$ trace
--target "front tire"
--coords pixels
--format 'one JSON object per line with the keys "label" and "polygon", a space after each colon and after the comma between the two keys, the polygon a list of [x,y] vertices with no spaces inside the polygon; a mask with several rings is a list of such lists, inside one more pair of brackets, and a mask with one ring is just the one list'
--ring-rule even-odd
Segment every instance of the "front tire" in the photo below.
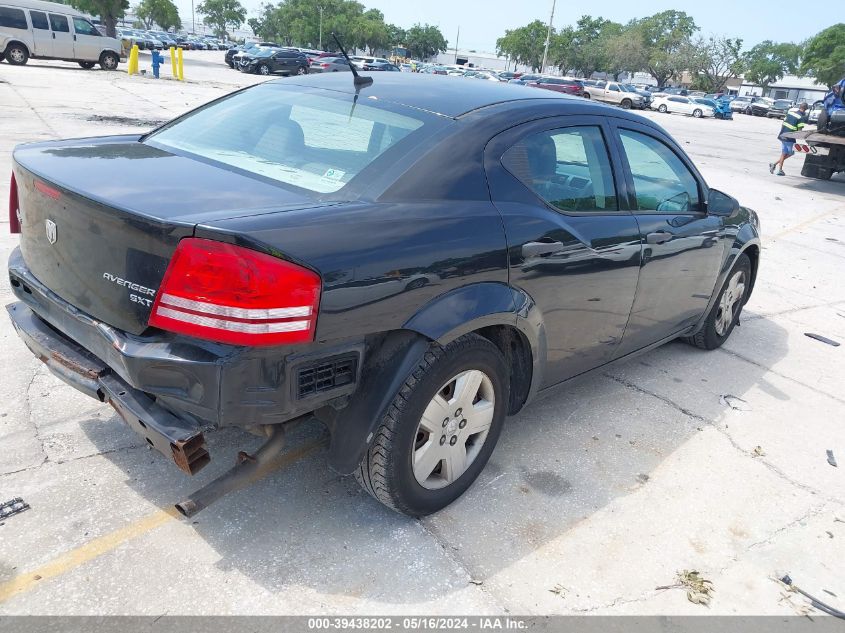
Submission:
{"label": "front tire", "polygon": [[119,64],[119,58],[117,54],[113,52],[104,52],[100,58],[100,65],[103,70],[113,71],[117,69]]}
{"label": "front tire", "polygon": [[662,113],[664,114],[668,112],[668,109],[666,105],[665,104],[661,104],[658,108],[658,112]]}
{"label": "front tire", "polygon": [[629,99],[624,99],[621,103],[622,110],[623,109],[627,110],[631,109],[632,105],[632,101]]}
{"label": "front tire", "polygon": [[417,517],[427,515],[446,507],[464,493],[479,475],[491,455],[503,427],[509,396],[508,370],[499,348],[477,334],[468,334],[443,347],[434,345],[395,395],[356,474],[356,478],[366,491],[384,505],[398,512]]}
{"label": "front tire", "polygon": [[695,109],[692,114],[693,117],[696,118],[701,118],[703,115],[703,113],[701,109]]}
{"label": "front tire", "polygon": [[727,340],[739,320],[742,309],[749,296],[751,285],[751,261],[745,253],[739,255],[735,264],[727,278],[716,301],[707,315],[705,322],[701,330],[693,336],[683,339],[688,343],[702,349],[711,350],[718,348]]}
{"label": "front tire", "polygon": [[816,124],[818,133],[826,133],[829,121],[829,116],[826,110],[822,109],[819,113],[818,119]]}
{"label": "front tire", "polygon": [[266,64],[262,64],[258,66],[257,71],[258,74],[266,76],[270,74],[270,70],[269,68]]}
{"label": "front tire", "polygon": [[6,48],[5,53],[6,59],[10,65],[25,65],[29,58],[29,52],[27,48],[21,44],[13,43]]}

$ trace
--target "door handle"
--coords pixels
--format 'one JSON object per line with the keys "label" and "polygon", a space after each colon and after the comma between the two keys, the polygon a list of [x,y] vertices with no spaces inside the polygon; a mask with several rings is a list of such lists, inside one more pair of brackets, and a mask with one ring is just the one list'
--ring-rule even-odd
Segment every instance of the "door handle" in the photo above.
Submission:
{"label": "door handle", "polygon": [[651,233],[647,234],[646,239],[646,244],[661,244],[671,240],[673,237],[672,233],[664,231],[658,231]]}
{"label": "door handle", "polygon": [[54,31],[52,34],[52,39],[56,39],[56,36]]}
{"label": "door handle", "polygon": [[533,257],[549,255],[562,251],[564,246],[563,242],[554,241],[550,242],[531,242],[525,243],[522,247],[522,254],[524,258],[528,258]]}

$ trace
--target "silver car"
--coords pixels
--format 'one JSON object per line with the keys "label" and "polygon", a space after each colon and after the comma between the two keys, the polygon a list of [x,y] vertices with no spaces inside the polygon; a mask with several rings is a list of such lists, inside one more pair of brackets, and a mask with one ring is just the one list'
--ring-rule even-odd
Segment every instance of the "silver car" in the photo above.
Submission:
{"label": "silver car", "polygon": [[311,60],[309,67],[309,73],[315,73],[338,72],[350,72],[350,68],[346,60],[342,57],[325,57],[323,58],[315,58]]}

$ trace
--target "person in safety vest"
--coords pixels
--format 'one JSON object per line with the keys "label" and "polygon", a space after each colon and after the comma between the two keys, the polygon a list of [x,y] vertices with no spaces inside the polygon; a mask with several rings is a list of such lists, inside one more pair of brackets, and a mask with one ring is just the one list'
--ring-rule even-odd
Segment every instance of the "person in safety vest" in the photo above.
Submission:
{"label": "person in safety vest", "polygon": [[781,142],[781,155],[777,162],[769,164],[770,173],[780,176],[786,175],[783,169],[783,165],[786,160],[794,154],[794,141],[782,138],[784,134],[803,130],[809,121],[808,103],[802,102],[798,108],[791,108],[787,113],[784,119],[778,138]]}

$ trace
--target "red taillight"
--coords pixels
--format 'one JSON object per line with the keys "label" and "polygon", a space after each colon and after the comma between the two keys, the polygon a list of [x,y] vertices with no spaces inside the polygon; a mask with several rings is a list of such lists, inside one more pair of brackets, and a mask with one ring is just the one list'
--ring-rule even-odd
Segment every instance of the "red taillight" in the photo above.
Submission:
{"label": "red taillight", "polygon": [[50,198],[54,200],[58,200],[61,196],[60,192],[54,188],[39,180],[35,180],[34,183],[36,189],[41,193]]}
{"label": "red taillight", "polygon": [[14,172],[12,172],[10,185],[9,200],[9,214],[10,234],[21,233],[20,219],[19,202],[18,189]]}
{"label": "red taillight", "polygon": [[320,64],[322,68],[329,68],[330,64],[328,63],[324,63]]}
{"label": "red taillight", "polygon": [[169,265],[153,305],[149,325],[170,331],[230,344],[255,346],[311,342],[314,337],[321,287],[320,277],[308,269],[257,251],[225,243],[196,238],[186,238],[180,242]]}

